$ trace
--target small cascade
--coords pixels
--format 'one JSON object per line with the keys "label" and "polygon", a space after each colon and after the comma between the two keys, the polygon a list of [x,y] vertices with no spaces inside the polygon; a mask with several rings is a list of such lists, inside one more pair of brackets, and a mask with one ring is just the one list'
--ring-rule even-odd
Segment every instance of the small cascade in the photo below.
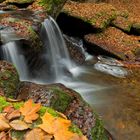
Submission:
{"label": "small cascade", "polygon": [[42,37],[44,42],[46,55],[46,59],[48,66],[50,69],[50,73],[53,79],[53,80],[57,80],[61,78],[61,76],[63,76],[65,72],[69,70],[72,66],[72,62],[71,62],[67,48],[61,32],[57,24],[53,18],[50,17],[44,21],[42,31]]}
{"label": "small cascade", "polygon": [[29,80],[28,71],[27,65],[24,57],[21,53],[20,47],[18,43],[18,42],[13,41],[15,42],[10,42],[3,45],[2,44],[3,59],[8,61],[12,63],[13,63],[17,70],[20,76],[20,80],[22,81]]}

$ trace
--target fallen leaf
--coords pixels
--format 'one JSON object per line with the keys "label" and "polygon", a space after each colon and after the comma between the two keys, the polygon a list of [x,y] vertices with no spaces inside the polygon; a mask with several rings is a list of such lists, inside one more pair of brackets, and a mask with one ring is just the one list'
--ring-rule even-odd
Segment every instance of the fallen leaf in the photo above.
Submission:
{"label": "fallen leaf", "polygon": [[6,132],[2,131],[0,134],[0,140],[6,140]]}
{"label": "fallen leaf", "polygon": [[28,129],[29,127],[24,121],[18,120],[13,120],[13,121],[9,123],[11,127],[15,130],[19,130],[19,131]]}
{"label": "fallen leaf", "polygon": [[39,128],[34,128],[34,129],[28,132],[25,136],[25,140],[50,140],[54,137],[53,136],[46,133],[42,130]]}
{"label": "fallen leaf", "polygon": [[9,129],[10,127],[7,120],[4,116],[5,115],[0,114],[0,131],[3,131]]}
{"label": "fallen leaf", "polygon": [[17,118],[21,116],[20,111],[19,110],[15,110],[12,112],[7,114],[6,117],[8,120],[16,119]]}
{"label": "fallen leaf", "polygon": [[24,106],[20,108],[20,112],[21,112],[23,116],[24,114],[24,120],[28,123],[32,123],[32,121],[37,119],[39,116],[36,112],[38,112],[40,110],[41,106],[41,104],[37,103],[39,104],[34,104],[32,99],[30,99],[26,102],[25,102]]}
{"label": "fallen leaf", "polygon": [[8,107],[4,107],[3,112],[6,113],[10,113],[15,110],[13,106],[6,106]]}
{"label": "fallen leaf", "polygon": [[67,119],[67,118],[63,113],[55,111],[62,117],[62,118]]}
{"label": "fallen leaf", "polygon": [[[85,138],[86,139],[84,139],[81,137],[79,137],[79,135],[70,131],[69,132],[69,128],[71,125],[71,121],[63,118],[57,117],[52,116],[52,115],[47,112],[46,112],[42,118],[43,123],[39,125],[40,128],[46,132],[50,134],[54,135],[55,140],[82,140],[87,140],[85,136]],[[82,139],[79,139],[81,138],[82,138]]]}
{"label": "fallen leaf", "polygon": [[18,99],[6,98],[6,101],[11,102],[21,102],[22,100],[23,99]]}

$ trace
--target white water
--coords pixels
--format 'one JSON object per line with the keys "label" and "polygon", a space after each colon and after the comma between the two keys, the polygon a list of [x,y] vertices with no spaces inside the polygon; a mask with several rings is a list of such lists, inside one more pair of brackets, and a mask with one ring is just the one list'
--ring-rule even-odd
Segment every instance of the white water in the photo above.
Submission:
{"label": "white water", "polygon": [[27,65],[25,59],[25,58],[21,53],[20,55],[21,50],[20,52],[20,45],[19,47],[18,43],[14,42],[10,42],[8,43],[7,43],[3,45],[2,44],[2,48],[4,60],[6,60],[12,63],[16,68],[20,76],[20,80],[22,81],[29,80],[28,73],[29,73],[28,70]]}
{"label": "white water", "polygon": [[[54,19],[50,17],[44,21],[43,26],[43,30],[42,28],[43,35],[44,37],[44,33],[45,34],[44,43],[45,43],[46,51],[46,60],[48,64],[49,69],[50,67],[50,73],[52,77],[53,75],[54,80],[58,80],[59,79],[64,75],[65,71],[69,70],[72,66],[72,63],[70,59],[68,51],[66,47],[66,45],[61,32],[57,24],[54,20]],[[45,32],[44,31],[45,28]]]}

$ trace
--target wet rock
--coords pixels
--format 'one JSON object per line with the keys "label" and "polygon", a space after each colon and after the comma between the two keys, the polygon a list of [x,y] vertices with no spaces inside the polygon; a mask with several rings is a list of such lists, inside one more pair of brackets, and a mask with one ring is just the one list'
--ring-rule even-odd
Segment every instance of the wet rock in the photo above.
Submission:
{"label": "wet rock", "polygon": [[81,19],[86,22],[91,24],[93,27],[94,28],[99,29],[103,29],[107,27],[113,19],[115,19],[117,15],[117,10],[112,5],[103,3],[95,4],[97,3],[87,3],[71,2],[67,2],[64,7],[63,9],[63,13],[64,12],[71,16]]}
{"label": "wet rock", "polygon": [[109,27],[104,31],[100,33],[94,34],[90,34],[85,36],[86,43],[87,42],[93,46],[89,47],[94,51],[100,49],[100,52],[103,52],[105,54],[109,53],[113,55],[111,56],[115,56],[115,57],[120,59],[123,60],[135,61],[137,56],[136,57],[135,51],[140,48],[140,42],[139,42],[137,37],[128,35],[123,32],[122,31],[118,29],[113,27]]}
{"label": "wet rock", "polygon": [[23,83],[20,88],[20,90],[18,98],[29,99],[27,98],[32,98],[35,102],[39,102],[45,106],[49,106],[63,113],[75,124],[80,128],[84,134],[88,136],[89,140],[97,140],[102,139],[100,140],[106,139],[106,134],[104,133],[104,129],[101,121],[94,111],[82,98],[78,93],[72,90],[65,87],[64,85],[60,84],[43,85],[39,85],[31,83]]}
{"label": "wet rock", "polygon": [[3,91],[5,95],[5,96],[10,97],[15,97],[19,84],[19,76],[14,66],[11,64],[5,61],[0,61],[0,87]]}
{"label": "wet rock", "polygon": [[[11,30],[13,35],[18,37],[15,37],[15,40],[23,40],[25,44],[31,47],[32,49],[37,50],[41,48],[42,48],[42,43],[39,35],[39,31],[41,28],[42,20],[44,19],[37,14],[30,11],[29,11],[23,10],[25,11],[8,12],[8,13],[6,12],[0,15],[1,18],[0,19],[1,22],[0,23],[1,27],[5,27],[3,28],[1,28],[1,38],[2,36],[4,40],[9,41],[7,40],[12,41],[6,38],[10,38],[11,40]],[[12,39],[13,41],[13,38]]]}
{"label": "wet rock", "polygon": [[65,39],[66,44],[70,54],[71,59],[78,64],[83,64],[85,61],[85,57],[83,51],[81,50],[85,48],[81,48],[84,46],[82,45],[80,39],[79,41],[71,37],[69,37],[65,35],[64,37]]}

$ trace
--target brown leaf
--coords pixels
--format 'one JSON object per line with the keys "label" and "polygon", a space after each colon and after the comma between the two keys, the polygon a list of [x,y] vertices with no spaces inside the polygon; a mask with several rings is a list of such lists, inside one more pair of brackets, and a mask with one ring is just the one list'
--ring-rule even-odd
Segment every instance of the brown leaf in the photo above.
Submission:
{"label": "brown leaf", "polygon": [[7,120],[4,116],[5,115],[0,114],[0,131],[3,131],[9,129],[10,127]]}
{"label": "brown leaf", "polygon": [[34,128],[34,129],[28,132],[25,136],[25,140],[50,140],[54,137],[53,136],[46,133],[42,130],[39,128]]}
{"label": "brown leaf", "polygon": [[4,107],[3,112],[6,113],[10,113],[14,111],[15,110],[13,106],[6,106],[8,107]]}
{"label": "brown leaf", "polygon": [[0,133],[0,140],[12,140],[12,138],[10,136],[9,131],[8,133],[3,131]]}
{"label": "brown leaf", "polygon": [[17,118],[21,116],[20,111],[19,110],[15,110],[12,112],[7,114],[6,117],[8,120],[16,119]]}
{"label": "brown leaf", "polygon": [[0,134],[0,140],[6,140],[6,132],[2,131]]}
{"label": "brown leaf", "polygon": [[14,121],[10,122],[10,126],[15,130],[19,130],[19,131],[28,129],[29,127],[24,121],[18,120],[12,120]]}
{"label": "brown leaf", "polygon": [[6,98],[6,101],[11,102],[18,102],[22,101],[22,99],[18,99]]}
{"label": "brown leaf", "polygon": [[26,102],[25,102],[24,106],[20,108],[20,113],[21,111],[22,115],[24,115],[25,118],[23,119],[28,123],[32,123],[32,121],[37,119],[39,116],[36,112],[38,112],[40,110],[41,106],[41,104],[34,104],[32,100],[33,99],[30,99]]}

